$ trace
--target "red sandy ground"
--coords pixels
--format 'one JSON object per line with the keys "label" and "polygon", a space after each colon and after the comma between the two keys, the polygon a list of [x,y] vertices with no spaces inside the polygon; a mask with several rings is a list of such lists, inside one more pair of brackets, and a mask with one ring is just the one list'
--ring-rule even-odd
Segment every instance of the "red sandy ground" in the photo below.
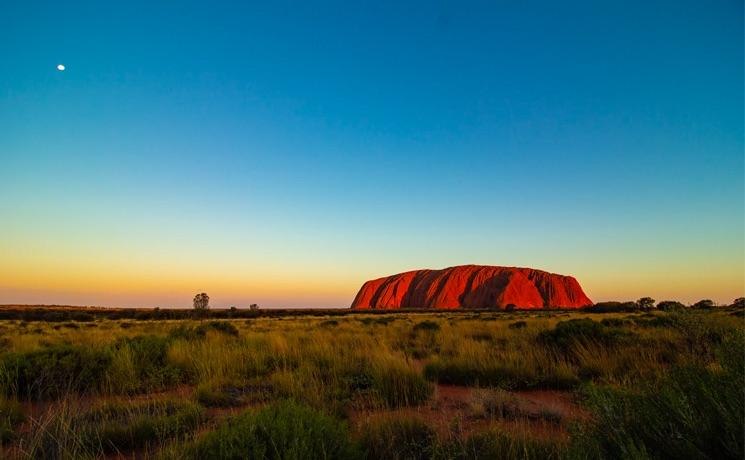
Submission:
{"label": "red sandy ground", "polygon": [[[510,393],[522,415],[519,419],[506,419],[475,417],[472,413],[471,402],[475,388],[471,387],[437,384],[435,392],[431,400],[421,406],[388,410],[362,410],[352,411],[350,415],[350,423],[353,430],[359,432],[371,420],[393,414],[404,414],[417,416],[428,422],[441,436],[446,437],[454,433],[466,435],[483,430],[495,425],[506,430],[541,438],[566,439],[568,435],[565,427],[569,421],[588,418],[588,414],[572,400],[571,393],[556,391],[522,391]],[[81,398],[75,401],[81,411],[106,401],[112,402],[116,401],[134,403],[167,398],[184,399],[192,399],[194,392],[194,387],[183,385],[169,391],[127,397]],[[240,407],[226,408],[206,408],[206,422],[197,432],[204,432],[227,417],[238,414],[248,409],[262,406],[264,404],[248,404]],[[54,411],[60,402],[26,403],[24,409],[28,417],[26,422],[20,427],[20,433],[29,432],[32,421],[42,419],[50,411]],[[107,455],[106,459],[135,459],[148,458],[153,454],[144,450],[138,450],[133,452]],[[0,450],[0,457],[15,458],[19,453],[17,447],[12,445]],[[546,420],[540,416],[545,409],[561,416],[561,423],[554,423]]]}

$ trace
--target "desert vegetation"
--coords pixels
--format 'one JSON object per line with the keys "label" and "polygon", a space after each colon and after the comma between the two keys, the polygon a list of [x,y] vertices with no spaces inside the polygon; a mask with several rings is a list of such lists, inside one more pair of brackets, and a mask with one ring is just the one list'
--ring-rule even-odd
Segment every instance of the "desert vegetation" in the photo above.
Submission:
{"label": "desert vegetation", "polygon": [[59,321],[31,317],[0,320],[0,437],[2,458],[25,458],[282,459],[445,459],[490,458],[522,459],[645,458],[742,458],[745,409],[745,323],[742,306],[691,309],[666,302],[664,309],[652,310],[647,299],[642,307],[612,313],[545,311],[480,311],[281,315],[213,309],[202,319],[170,318],[168,311],[150,312],[151,316],[118,318],[72,310]]}

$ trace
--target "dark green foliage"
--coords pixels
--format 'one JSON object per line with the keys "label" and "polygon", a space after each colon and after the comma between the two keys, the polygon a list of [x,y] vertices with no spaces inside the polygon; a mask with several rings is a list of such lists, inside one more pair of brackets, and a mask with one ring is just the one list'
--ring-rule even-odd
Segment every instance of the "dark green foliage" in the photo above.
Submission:
{"label": "dark green foliage", "polygon": [[285,401],[268,406],[258,411],[250,411],[230,419],[211,432],[205,434],[189,449],[188,456],[198,459],[219,459],[223,460],[254,459],[298,460],[311,459],[353,459],[359,456],[352,443],[346,425],[340,421],[306,406],[289,401]]}
{"label": "dark green foliage", "polygon": [[320,327],[334,327],[339,325],[339,321],[335,320],[331,319],[333,320],[329,320],[321,321],[319,324]]}
{"label": "dark green foliage", "polygon": [[0,444],[4,444],[13,439],[15,436],[14,430],[25,420],[25,416],[19,403],[15,401],[0,398]]}
{"label": "dark green foliage", "polygon": [[655,307],[655,301],[653,298],[649,297],[645,297],[638,299],[636,303],[640,309],[645,310],[649,310]]}
{"label": "dark green foliage", "polygon": [[554,329],[543,331],[538,335],[538,340],[545,345],[554,347],[565,352],[569,351],[571,347],[574,343],[594,344],[601,344],[605,346],[612,346],[618,344],[623,337],[628,333],[618,328],[608,327],[598,322],[588,319],[574,319],[559,322]]}
{"label": "dark green foliage", "polygon": [[685,305],[677,301],[667,300],[658,303],[657,308],[660,310],[668,312],[681,311],[686,309]]}
{"label": "dark green foliage", "polygon": [[414,332],[421,331],[439,331],[441,327],[438,323],[430,320],[425,320],[414,325],[413,330]]}
{"label": "dark green foliage", "polygon": [[731,307],[736,308],[745,308],[745,297],[739,297],[741,298],[734,299],[732,303]]}
{"label": "dark green foliage", "polygon": [[7,353],[0,361],[0,386],[5,394],[28,398],[51,398],[61,396],[69,392],[80,393],[99,388],[111,361],[110,350],[99,350],[88,347],[62,345],[21,353]]}
{"label": "dark green foliage", "polygon": [[410,416],[390,416],[369,422],[362,435],[361,443],[365,451],[365,458],[372,460],[384,459],[389,460],[407,460],[428,459],[432,458],[436,448],[437,437],[435,431],[426,422],[419,418]]}
{"label": "dark green foliage", "polygon": [[520,320],[509,324],[508,327],[510,329],[522,329],[526,327],[528,322]]}
{"label": "dark green foliage", "polygon": [[713,301],[709,299],[705,299],[697,302],[692,305],[691,307],[695,309],[711,309],[715,307],[715,305]]}
{"label": "dark green foliage", "polygon": [[583,311],[598,313],[627,312],[632,312],[638,310],[638,306],[636,302],[626,302],[610,301],[608,302],[603,302],[597,303],[590,307],[583,308]]}

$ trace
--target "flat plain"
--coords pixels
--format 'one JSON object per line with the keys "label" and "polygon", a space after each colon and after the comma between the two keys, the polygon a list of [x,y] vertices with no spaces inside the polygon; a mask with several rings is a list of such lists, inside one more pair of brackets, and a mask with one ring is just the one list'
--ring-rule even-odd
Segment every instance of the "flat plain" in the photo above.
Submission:
{"label": "flat plain", "polygon": [[128,458],[417,459],[742,458],[745,403],[745,319],[741,308],[717,308],[707,310],[647,311],[611,313],[552,311],[487,311],[283,314],[267,312],[250,317],[240,311],[211,311],[207,317],[190,319],[164,311],[125,318],[79,309],[48,311],[16,317],[6,311],[0,323],[0,432],[2,458]]}

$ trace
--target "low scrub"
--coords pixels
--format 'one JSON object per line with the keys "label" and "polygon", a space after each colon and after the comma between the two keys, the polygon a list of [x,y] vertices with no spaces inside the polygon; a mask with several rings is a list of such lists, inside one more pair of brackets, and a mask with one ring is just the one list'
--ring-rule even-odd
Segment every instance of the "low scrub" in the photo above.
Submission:
{"label": "low scrub", "polygon": [[0,361],[0,385],[5,395],[26,398],[43,399],[54,398],[70,393],[81,393],[100,388],[104,381],[106,372],[111,362],[111,354],[109,350],[96,350],[89,347],[65,345],[60,345],[27,352],[6,353]]}
{"label": "low scrub", "polygon": [[205,434],[183,453],[187,458],[236,460],[250,458],[254,459],[291,460],[318,459],[353,459],[359,456],[357,450],[351,441],[347,427],[343,422],[303,405],[290,401],[286,401],[271,405],[257,411],[250,411],[230,419],[221,425],[216,430]]}
{"label": "low scrub", "polygon": [[110,388],[115,392],[130,392],[153,391],[173,385],[180,381],[180,370],[169,364],[168,359],[169,340],[164,337],[149,335],[120,339],[112,345],[112,364],[108,373]]}
{"label": "low scrub", "polygon": [[616,327],[609,327],[599,322],[594,321],[590,319],[573,319],[566,321],[562,321],[557,324],[554,329],[542,331],[538,336],[538,341],[545,345],[553,347],[564,352],[569,352],[572,346],[577,343],[586,344],[590,343],[595,344],[599,344],[607,347],[616,345],[630,333]]}
{"label": "low scrub", "polygon": [[726,341],[719,349],[721,368],[715,368],[693,365],[676,368],[657,385],[648,384],[638,389],[590,388],[588,404],[595,415],[595,421],[586,432],[577,434],[576,439],[585,455],[598,458],[650,458],[669,459],[692,458],[741,459],[745,456],[745,441],[743,437],[745,430],[745,394],[742,387],[745,382],[745,363],[742,358],[745,342],[741,335]]}

